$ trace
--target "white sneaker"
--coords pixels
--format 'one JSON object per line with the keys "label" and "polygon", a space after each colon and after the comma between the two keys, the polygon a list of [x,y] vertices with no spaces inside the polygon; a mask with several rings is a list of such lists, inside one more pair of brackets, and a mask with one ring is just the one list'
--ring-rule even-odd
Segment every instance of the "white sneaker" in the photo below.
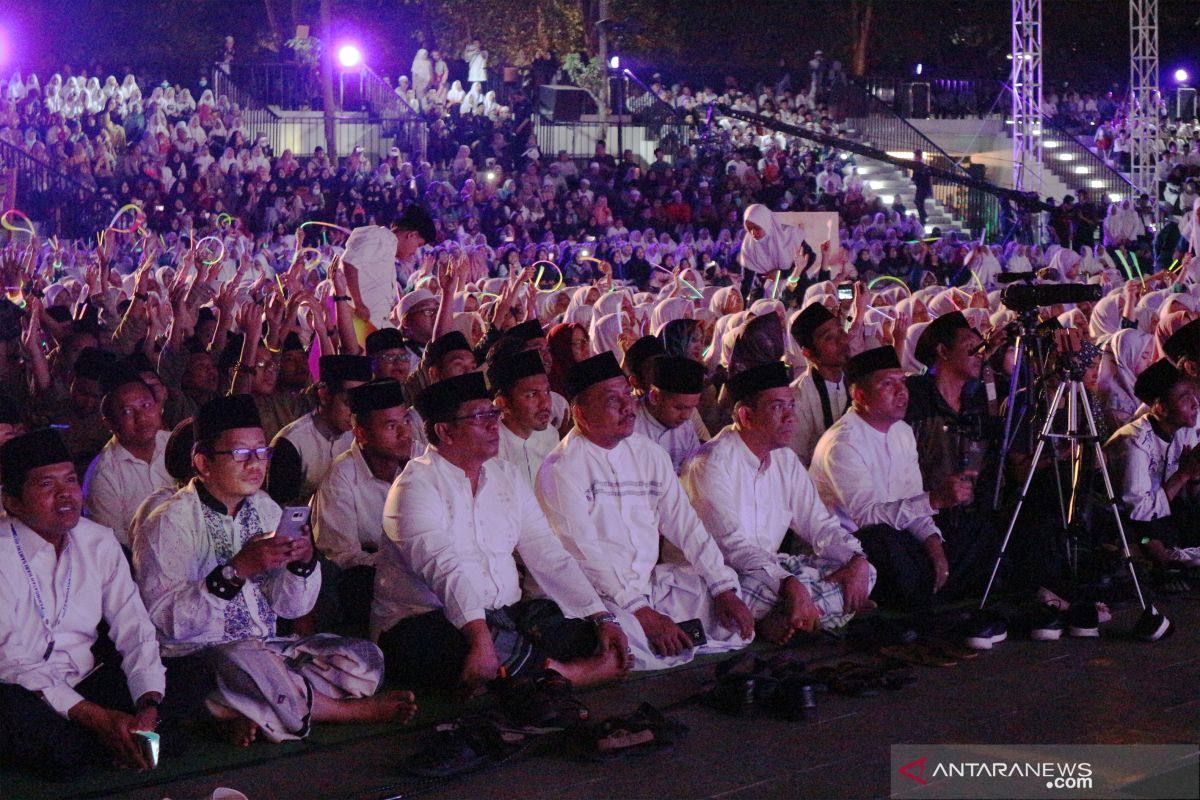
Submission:
{"label": "white sneaker", "polygon": [[1168,555],[1168,561],[1172,563],[1176,563],[1188,566],[1200,566],[1200,547],[1192,547],[1190,548],[1171,548]]}

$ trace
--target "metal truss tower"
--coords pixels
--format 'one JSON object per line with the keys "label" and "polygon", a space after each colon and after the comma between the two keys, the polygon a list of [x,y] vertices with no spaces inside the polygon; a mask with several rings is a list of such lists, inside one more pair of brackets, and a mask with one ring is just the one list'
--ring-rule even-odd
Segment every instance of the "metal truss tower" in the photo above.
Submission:
{"label": "metal truss tower", "polygon": [[1042,168],[1041,106],[1042,102],[1042,0],[1012,0],[1012,66],[1011,79],[1013,106],[1013,166],[1014,186],[1019,190],[1041,192]]}
{"label": "metal truss tower", "polygon": [[1158,45],[1158,0],[1130,0],[1130,100],[1129,123],[1131,138],[1131,180],[1139,192],[1148,193],[1152,198],[1156,196],[1155,170],[1156,171],[1154,142],[1158,124],[1158,110],[1160,103]]}

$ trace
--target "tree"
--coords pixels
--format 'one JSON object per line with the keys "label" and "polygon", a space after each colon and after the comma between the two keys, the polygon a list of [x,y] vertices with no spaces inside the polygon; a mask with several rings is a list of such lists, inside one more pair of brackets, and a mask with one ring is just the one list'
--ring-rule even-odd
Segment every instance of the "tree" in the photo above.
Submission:
{"label": "tree", "polygon": [[851,26],[851,74],[858,77],[864,76],[867,69],[873,12],[873,0],[850,0]]}
{"label": "tree", "polygon": [[[327,154],[331,161],[336,158],[336,126],[333,84],[333,47],[327,44],[323,49],[321,61],[321,80],[324,127]],[[320,22],[323,42],[329,43],[333,42],[332,29],[332,0],[320,0]]]}

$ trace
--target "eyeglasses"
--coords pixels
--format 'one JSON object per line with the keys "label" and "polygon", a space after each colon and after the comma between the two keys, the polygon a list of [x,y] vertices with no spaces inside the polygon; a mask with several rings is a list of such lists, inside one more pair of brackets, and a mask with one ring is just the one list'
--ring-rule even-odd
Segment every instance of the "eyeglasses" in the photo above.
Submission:
{"label": "eyeglasses", "polygon": [[243,463],[247,462],[253,458],[260,461],[268,461],[272,458],[273,448],[269,446],[255,448],[237,448],[229,450],[212,451],[213,455],[230,455],[234,463]]}
{"label": "eyeglasses", "polygon": [[376,361],[382,364],[393,364],[408,360],[408,355],[404,353],[395,353],[393,354],[381,354],[374,357]]}
{"label": "eyeglasses", "polygon": [[497,422],[501,414],[499,410],[494,409],[489,411],[482,411],[474,414],[455,417],[452,418],[453,421],[468,421],[472,424],[478,425],[489,424]]}
{"label": "eyeglasses", "polygon": [[419,309],[408,312],[410,314],[418,315],[422,315],[431,317],[435,316],[437,312],[437,308],[429,308],[425,309]]}

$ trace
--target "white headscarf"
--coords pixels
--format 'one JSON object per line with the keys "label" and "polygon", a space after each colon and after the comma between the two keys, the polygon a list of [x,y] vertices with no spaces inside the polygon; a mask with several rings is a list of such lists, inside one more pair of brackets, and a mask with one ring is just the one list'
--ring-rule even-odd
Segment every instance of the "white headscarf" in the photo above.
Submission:
{"label": "white headscarf", "polygon": [[745,268],[762,275],[778,269],[791,269],[797,252],[804,240],[804,232],[801,227],[780,224],[773,213],[765,206],[758,204],[751,204],[746,210],[744,219],[762,228],[765,233],[762,239],[756,239],[754,235],[748,233],[743,237],[739,258],[740,264]]}

